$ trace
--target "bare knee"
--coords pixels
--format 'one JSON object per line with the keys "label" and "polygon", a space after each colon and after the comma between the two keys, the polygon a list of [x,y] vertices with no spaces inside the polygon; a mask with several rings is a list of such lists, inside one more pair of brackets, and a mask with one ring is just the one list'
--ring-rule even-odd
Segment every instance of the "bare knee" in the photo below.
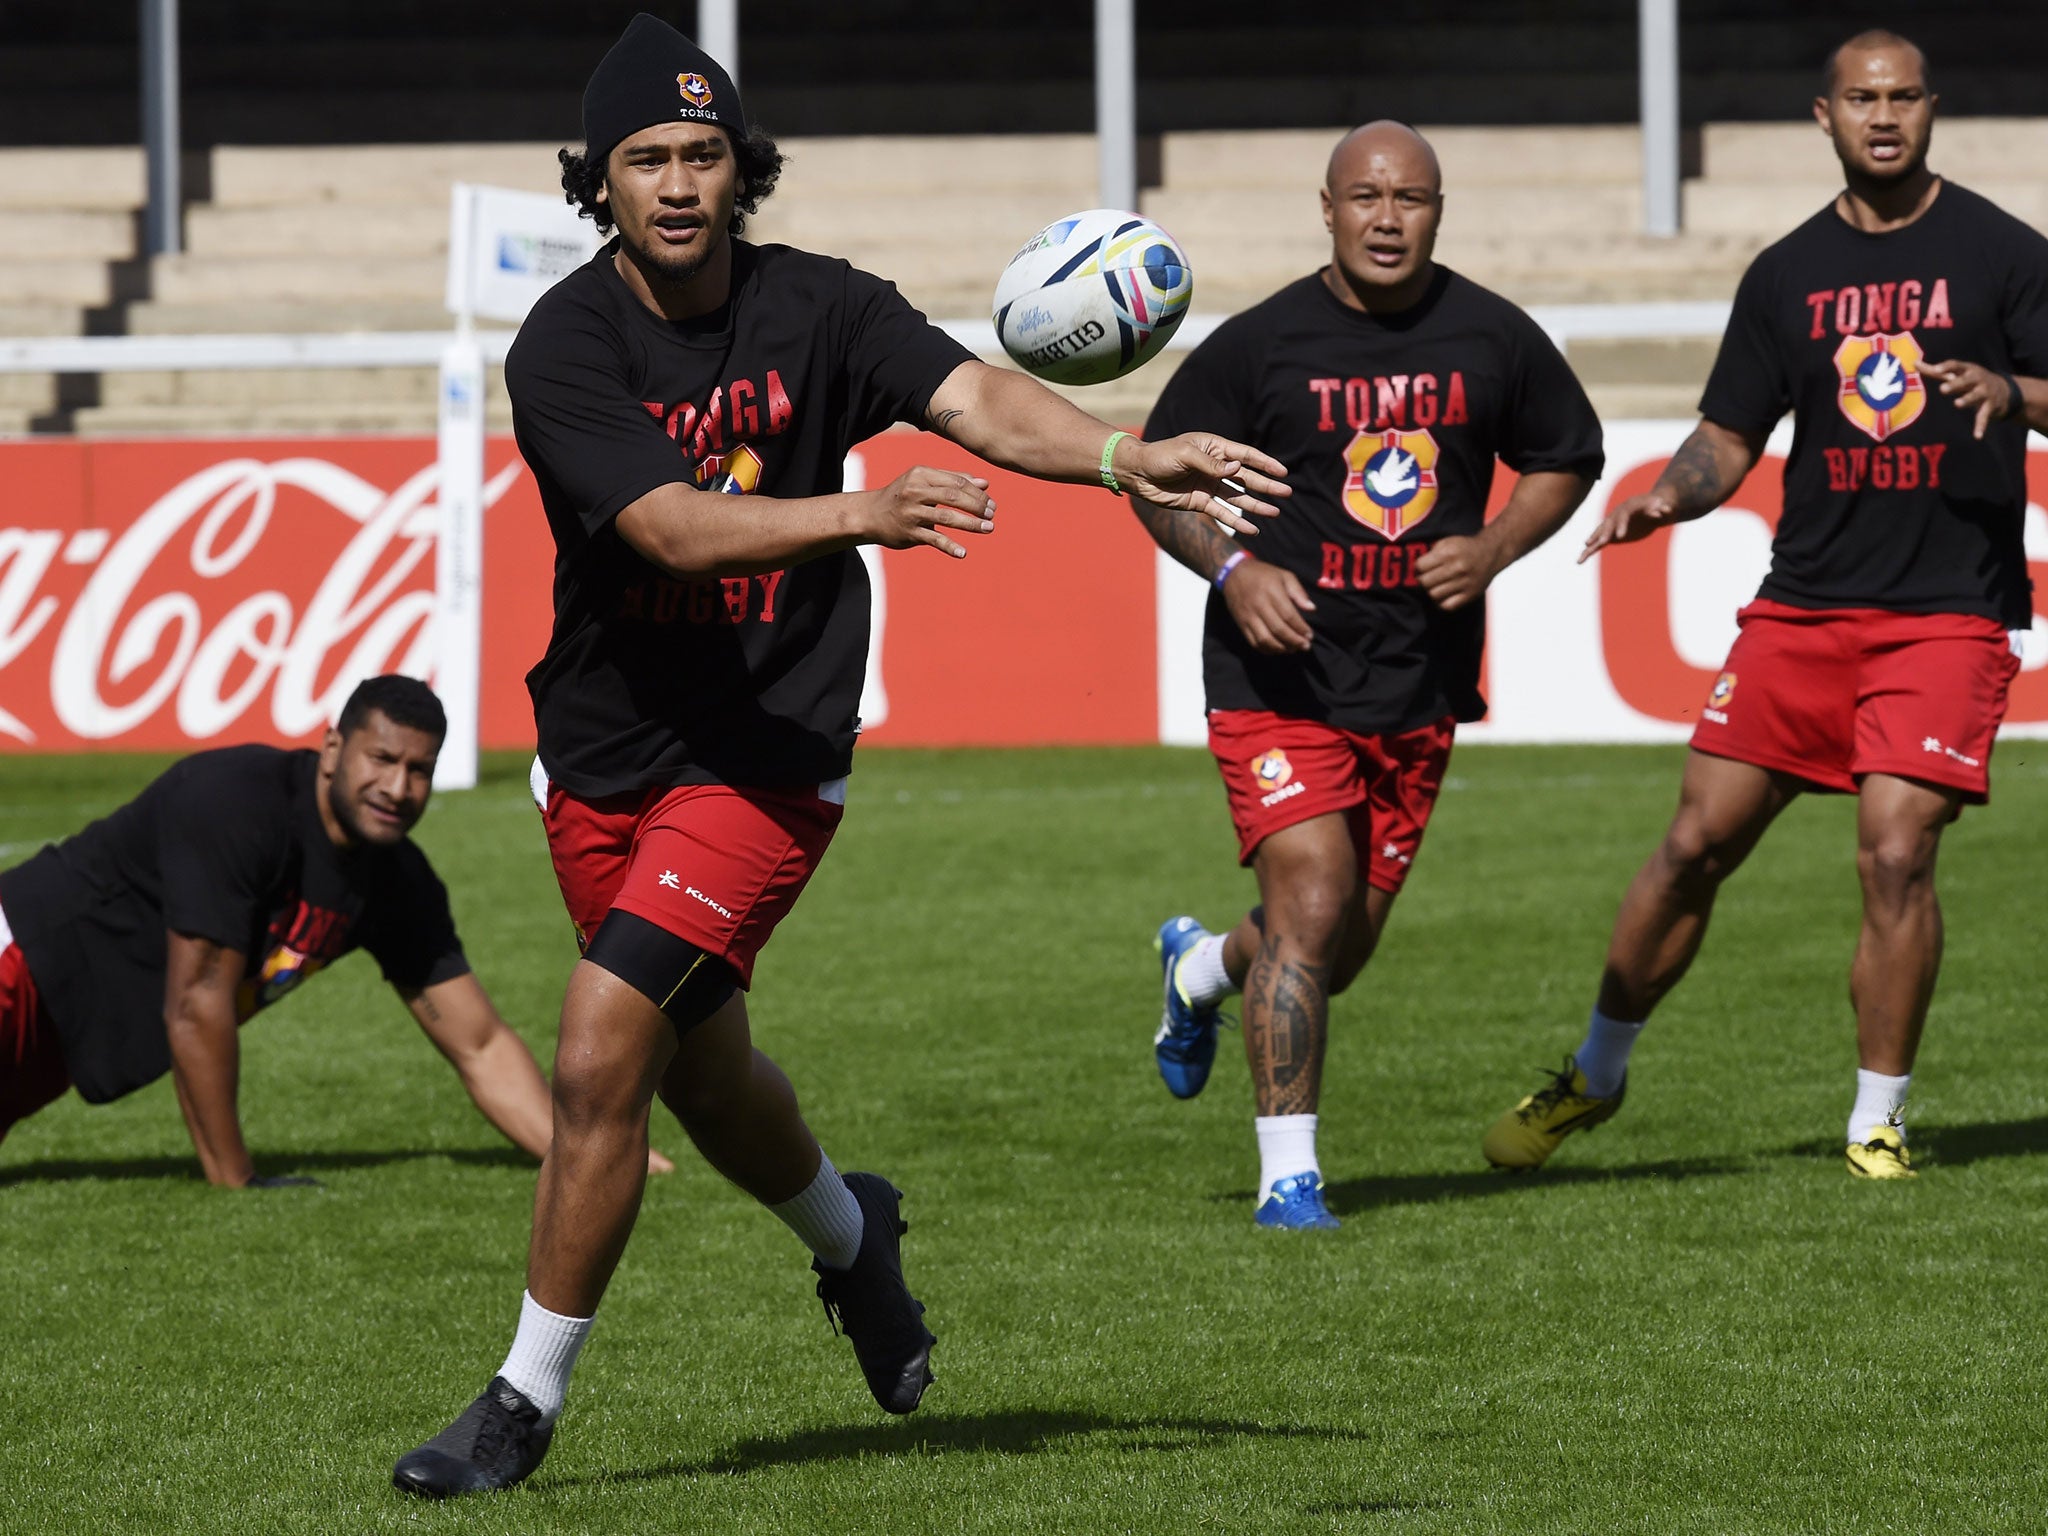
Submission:
{"label": "bare knee", "polygon": [[635,1074],[609,1063],[559,1060],[551,1089],[553,1121],[557,1140],[604,1134],[621,1126],[631,1126],[644,1115],[648,1103]]}
{"label": "bare knee", "polygon": [[1858,850],[1858,869],[1867,907],[1899,910],[1932,894],[1936,844],[1932,837],[1912,831],[1882,833],[1865,841]]}
{"label": "bare knee", "polygon": [[1336,962],[1356,894],[1356,880],[1333,874],[1320,874],[1291,881],[1283,902],[1267,901],[1267,940],[1296,951],[1311,963],[1330,967]]}
{"label": "bare knee", "polygon": [[1682,808],[1665,835],[1652,866],[1668,885],[1687,892],[1711,892],[1732,872],[1738,861],[1727,839],[1718,835],[1705,816],[1689,808]]}

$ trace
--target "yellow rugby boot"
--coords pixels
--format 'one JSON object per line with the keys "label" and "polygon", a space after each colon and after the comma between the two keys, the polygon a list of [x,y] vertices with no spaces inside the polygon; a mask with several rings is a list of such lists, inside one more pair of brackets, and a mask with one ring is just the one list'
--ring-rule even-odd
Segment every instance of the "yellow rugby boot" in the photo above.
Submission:
{"label": "yellow rugby boot", "polygon": [[1482,1153],[1496,1169],[1524,1171],[1540,1167],[1572,1131],[1589,1130],[1612,1117],[1621,1105],[1626,1092],[1626,1077],[1611,1097],[1597,1098],[1585,1094],[1586,1080],[1571,1056],[1566,1058],[1563,1069],[1554,1075],[1547,1086],[1526,1097],[1497,1120],[1483,1138]]}
{"label": "yellow rugby boot", "polygon": [[1847,1143],[1846,1156],[1849,1171],[1856,1176],[1875,1179],[1901,1179],[1918,1177],[1910,1162],[1910,1154],[1900,1130],[1894,1126],[1887,1124],[1875,1127],[1864,1141]]}

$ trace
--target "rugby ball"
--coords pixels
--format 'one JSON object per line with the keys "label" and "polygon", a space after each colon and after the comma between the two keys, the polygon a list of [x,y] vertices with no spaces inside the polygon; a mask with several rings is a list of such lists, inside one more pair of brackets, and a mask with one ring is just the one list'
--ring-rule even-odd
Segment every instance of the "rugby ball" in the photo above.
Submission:
{"label": "rugby ball", "polygon": [[1162,228],[1136,213],[1098,208],[1070,215],[1041,229],[1010,259],[996,287],[992,319],[1005,352],[1027,371],[1054,384],[1081,385],[1103,383],[1129,373],[1160,351],[1187,313],[1192,294],[1192,274],[1185,253]]}

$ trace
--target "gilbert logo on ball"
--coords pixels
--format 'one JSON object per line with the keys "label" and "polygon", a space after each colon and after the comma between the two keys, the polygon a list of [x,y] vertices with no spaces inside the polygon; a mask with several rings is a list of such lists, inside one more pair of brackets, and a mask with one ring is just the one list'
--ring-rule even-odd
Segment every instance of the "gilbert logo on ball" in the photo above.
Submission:
{"label": "gilbert logo on ball", "polygon": [[993,323],[1006,352],[1024,369],[1050,382],[1073,385],[1102,383],[1129,373],[1160,351],[1189,310],[1193,277],[1185,253],[1161,227],[1135,213],[1099,208],[1078,213],[1049,224],[1025,243],[1003,271],[994,296]]}

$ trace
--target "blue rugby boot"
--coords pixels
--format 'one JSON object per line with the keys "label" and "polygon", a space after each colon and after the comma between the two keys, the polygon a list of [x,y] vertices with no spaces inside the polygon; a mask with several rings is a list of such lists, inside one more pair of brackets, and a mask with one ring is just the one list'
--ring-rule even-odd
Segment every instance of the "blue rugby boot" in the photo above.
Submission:
{"label": "blue rugby boot", "polygon": [[1342,1223],[1327,1209],[1323,1199],[1323,1181],[1318,1173],[1305,1172],[1275,1182],[1269,1194],[1255,1211],[1255,1220],[1259,1226],[1285,1230],[1331,1230],[1339,1228]]}
{"label": "blue rugby boot", "polygon": [[1200,1093],[1208,1080],[1217,1047],[1218,1010],[1214,1004],[1198,1007],[1189,1000],[1176,979],[1181,958],[1198,942],[1210,934],[1191,916],[1177,916],[1162,924],[1154,943],[1162,964],[1164,1003],[1162,1021],[1155,1039],[1155,1058],[1162,1079],[1175,1098],[1190,1099]]}

